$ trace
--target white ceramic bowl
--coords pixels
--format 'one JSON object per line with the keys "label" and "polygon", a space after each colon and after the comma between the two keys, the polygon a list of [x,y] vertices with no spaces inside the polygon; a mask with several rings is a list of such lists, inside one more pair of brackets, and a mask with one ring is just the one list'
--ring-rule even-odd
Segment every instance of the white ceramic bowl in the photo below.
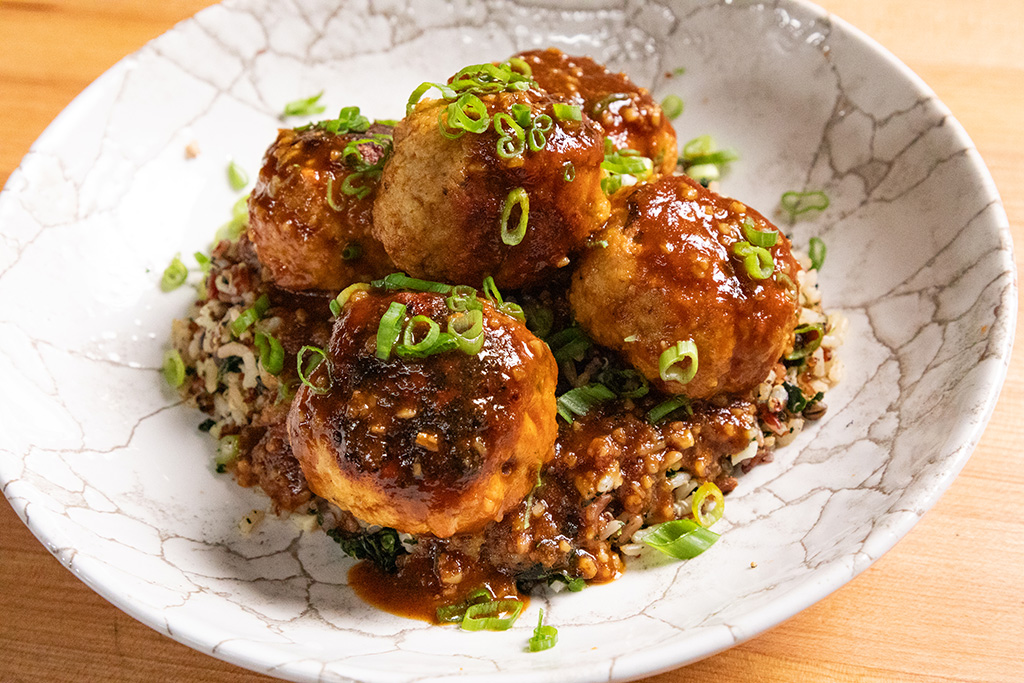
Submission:
{"label": "white ceramic bowl", "polygon": [[[687,663],[757,634],[837,589],[889,549],[939,497],[969,456],[990,414],[1006,370],[1016,311],[1015,277],[1006,218],[991,179],[968,137],[930,90],[892,56],[852,28],[807,3],[692,0],[652,3],[581,0],[552,10],[553,2],[353,2],[344,10],[327,0],[245,0],[207,9],[117,65],[82,94],[41,137],[0,196],[0,481],[10,503],[42,542],[81,579],[128,614],[192,647],[251,669],[297,680],[401,681],[483,677],[556,682],[628,679]],[[345,584],[350,563],[330,539],[271,517],[248,539],[235,526],[246,512],[267,507],[262,497],[211,471],[211,442],[195,429],[202,417],[179,404],[158,373],[171,319],[186,310],[190,288],[163,295],[157,283],[172,255],[204,249],[236,199],[224,177],[229,158],[255,173],[284,102],[323,90],[330,111],[352,103],[378,118],[400,117],[407,94],[421,81],[441,79],[461,66],[548,44],[603,60],[661,96],[676,92],[687,104],[676,123],[681,142],[705,132],[741,152],[722,189],[771,216],[784,190],[824,189],[833,200],[827,212],[791,228],[797,246],[818,234],[830,250],[821,277],[826,306],[846,312],[852,326],[844,349],[847,379],[828,396],[829,413],[768,465],[753,470],[729,498],[721,542],[693,562],[634,565],[621,580],[580,593],[536,596],[515,631],[472,634],[392,617],[360,603]],[[531,655],[523,649],[540,606],[560,632],[556,649]],[[195,140],[202,153],[190,161],[183,150]]]}

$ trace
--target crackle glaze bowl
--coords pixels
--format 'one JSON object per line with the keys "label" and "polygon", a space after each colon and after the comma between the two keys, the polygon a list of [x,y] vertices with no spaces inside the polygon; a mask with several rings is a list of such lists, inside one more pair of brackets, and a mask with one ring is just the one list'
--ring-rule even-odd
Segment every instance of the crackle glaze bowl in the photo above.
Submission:
{"label": "crackle glaze bowl", "polygon": [[[923,83],[883,49],[843,22],[804,2],[721,0],[522,2],[239,0],[205,10],[115,66],[76,99],[36,143],[0,197],[0,486],[17,513],[56,557],[97,592],[142,622],[196,649],[254,670],[294,680],[409,681],[488,678],[553,682],[627,680],[685,664],[752,637],[844,585],[894,544],[938,498],[969,457],[993,408],[1008,363],[1016,308],[1016,284],[1007,221],[989,174],[963,129]],[[254,175],[286,102],[324,90],[328,112],[352,103],[379,119],[400,117],[411,89],[463,66],[549,45],[605,62],[661,97],[675,92],[687,105],[675,124],[682,142],[705,132],[740,152],[721,189],[780,221],[800,247],[819,235],[829,248],[820,279],[825,305],[848,316],[844,381],[828,395],[829,412],[768,463],[748,473],[728,500],[718,545],[692,562],[635,562],[619,581],[574,593],[536,594],[515,630],[473,634],[391,616],[361,603],[346,584],[350,562],[329,538],[270,515],[249,537],[238,533],[238,519],[267,501],[212,471],[213,442],[195,429],[201,416],[181,404],[158,373],[172,318],[187,310],[190,287],[164,295],[157,284],[172,256],[204,249],[236,200],[224,177],[232,158]],[[823,189],[833,201],[827,211],[789,226],[777,212],[781,192]],[[537,654],[524,651],[540,606],[560,632],[557,648]],[[191,160],[184,151],[193,142],[201,153]]]}

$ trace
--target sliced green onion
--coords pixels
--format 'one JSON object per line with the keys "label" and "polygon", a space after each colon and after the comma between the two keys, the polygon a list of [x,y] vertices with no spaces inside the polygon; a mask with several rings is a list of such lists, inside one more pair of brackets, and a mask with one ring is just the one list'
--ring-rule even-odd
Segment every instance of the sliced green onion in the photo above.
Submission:
{"label": "sliced green onion", "polygon": [[500,631],[508,630],[514,623],[523,609],[523,602],[511,599],[495,600],[484,603],[474,604],[468,607],[462,620],[461,625],[464,630],[475,631],[483,630]]}
{"label": "sliced green onion", "polygon": [[[402,337],[402,345],[411,353],[421,352],[434,346],[440,337],[441,332],[439,323],[424,315],[416,315],[409,320],[405,327]],[[415,342],[416,328],[423,325],[427,325],[427,333],[419,342]]]}
{"label": "sliced green onion", "polygon": [[447,108],[448,117],[446,122],[448,127],[478,134],[484,132],[490,127],[491,119],[487,112],[487,108],[483,101],[475,95],[467,93],[460,96],[456,101],[451,103]]}
{"label": "sliced green onion", "polygon": [[582,121],[582,113],[580,105],[576,105],[561,103],[553,103],[553,111],[555,115],[559,120],[568,121]]}
{"label": "sliced green onion", "polygon": [[811,269],[820,270],[825,260],[827,249],[824,241],[817,237],[811,237],[809,243],[809,256],[811,260]]}
{"label": "sliced green onion", "polygon": [[326,199],[327,203],[331,209],[337,212],[343,211],[343,206],[335,201],[334,197],[333,184],[334,177],[332,173],[328,178],[326,190]]}
{"label": "sliced green onion", "polygon": [[711,526],[722,518],[724,511],[724,498],[722,492],[717,485],[709,481],[703,484],[694,492],[691,507],[692,513],[696,522],[701,526],[707,528]]}
{"label": "sliced green onion", "polygon": [[739,160],[739,155],[736,151],[727,149],[728,150],[719,150],[696,156],[691,159],[688,159],[686,165],[692,168],[705,165],[710,165],[718,167],[731,162]]}
{"label": "sliced green onion", "polygon": [[670,521],[655,525],[633,535],[644,543],[676,559],[691,559],[701,554],[718,540],[718,534],[702,527],[689,519]]}
{"label": "sliced green onion", "polygon": [[346,175],[342,183],[341,190],[343,194],[350,196],[354,196],[358,199],[363,199],[372,192],[372,188],[369,184],[357,185],[353,183],[358,180],[362,180],[365,175],[361,172],[355,172]]}
{"label": "sliced green onion", "polygon": [[528,105],[520,103],[516,103],[510,106],[510,113],[515,122],[524,129],[529,127],[532,116],[531,109]]}
{"label": "sliced green onion", "polygon": [[240,454],[239,435],[229,435],[220,438],[218,441],[217,452],[214,460],[217,472],[222,473],[226,471],[226,467],[237,459]]}
{"label": "sliced green onion", "polygon": [[684,102],[678,95],[670,94],[664,98],[661,105],[663,112],[670,120],[676,118],[684,112]]}
{"label": "sliced green onion", "polygon": [[593,115],[596,119],[607,110],[613,102],[628,100],[632,99],[628,93],[611,93],[595,104],[593,108]]}
{"label": "sliced green onion", "polygon": [[558,414],[570,424],[574,421],[573,415],[584,416],[597,404],[616,398],[616,394],[603,384],[588,384],[568,391],[557,398],[556,403]]}
{"label": "sliced green onion", "polygon": [[183,383],[185,378],[186,368],[180,353],[176,350],[172,349],[167,351],[164,356],[162,372],[167,383],[173,388],[179,388]]}
{"label": "sliced green onion", "polygon": [[227,170],[227,175],[229,184],[233,190],[238,191],[242,190],[248,184],[249,180],[248,174],[233,159],[229,164]]}
{"label": "sliced green onion", "polygon": [[563,167],[563,178],[565,182],[574,182],[576,175],[576,171],[574,165],[570,162],[566,162]]}
{"label": "sliced green onion", "polygon": [[581,360],[585,351],[592,345],[590,340],[579,326],[574,325],[558,332],[548,340],[548,344],[558,364],[568,360]]}
{"label": "sliced green onion", "polygon": [[343,289],[331,303],[330,307],[332,312],[335,317],[339,315],[341,310],[353,294],[359,291],[366,291],[370,289],[370,283],[355,283]]}
{"label": "sliced green onion", "polygon": [[381,319],[376,336],[376,356],[383,360],[388,360],[392,349],[400,335],[407,308],[404,304],[397,302],[391,302]]}
{"label": "sliced green onion", "polygon": [[532,78],[532,69],[526,61],[518,57],[513,57],[508,60],[508,64],[516,69],[520,73],[529,78]]}
{"label": "sliced green onion", "polygon": [[[360,113],[360,108],[356,106],[340,108],[338,118],[320,121],[315,124],[315,128],[337,135],[343,135],[351,132],[357,133],[366,131],[370,126],[370,120]],[[302,131],[314,126],[307,125],[296,129]]]}
{"label": "sliced green onion", "polygon": [[794,334],[796,338],[793,351],[785,355],[785,360],[799,360],[812,354],[821,346],[825,333],[824,325],[819,323],[801,325],[794,329]]}
{"label": "sliced green onion", "polygon": [[476,289],[466,285],[457,285],[452,288],[451,293],[446,299],[446,304],[449,309],[454,312],[461,312],[471,310],[482,310],[482,304],[478,298]]}
{"label": "sliced green onion", "polygon": [[180,255],[176,255],[164,271],[161,280],[160,286],[163,292],[168,292],[172,291],[183,285],[187,278],[188,272],[186,267],[180,259]]}
{"label": "sliced green onion", "polygon": [[528,642],[530,652],[537,652],[547,650],[552,648],[557,644],[558,634],[556,627],[543,625],[543,620],[544,612],[540,608],[537,626],[534,630],[533,635]]}
{"label": "sliced green onion", "polygon": [[253,324],[264,316],[270,307],[270,301],[266,294],[262,294],[252,306],[246,309],[230,324],[229,329],[234,337],[239,337]]}
{"label": "sliced green onion", "polygon": [[736,255],[743,259],[744,267],[749,276],[756,280],[762,280],[770,277],[774,270],[775,265],[770,252],[762,247],[754,246],[745,241],[738,241],[733,246],[733,250]]}
{"label": "sliced green onion", "polygon": [[659,404],[650,410],[646,415],[648,423],[654,425],[672,413],[681,408],[685,408],[686,412],[691,416],[693,412],[689,399],[685,396],[680,395],[667,400]]}
{"label": "sliced green onion", "polygon": [[371,282],[371,285],[376,288],[391,289],[407,289],[417,291],[432,292],[444,294],[449,294],[454,290],[454,286],[438,282],[424,280],[410,277],[403,273],[399,272],[390,274],[381,279]]}
{"label": "sliced green onion", "polygon": [[830,203],[829,197],[822,191],[808,191],[802,192],[790,191],[782,194],[780,201],[781,208],[793,219],[802,214],[812,211],[823,211],[829,207]]}
{"label": "sliced green onion", "polygon": [[700,183],[706,187],[713,181],[718,180],[721,175],[719,167],[713,164],[702,164],[700,165],[692,166],[685,168],[685,174]]}
{"label": "sliced green onion", "polygon": [[673,381],[685,384],[691,381],[698,371],[698,351],[695,343],[691,340],[680,340],[674,345],[664,350],[659,357],[659,376],[664,382]]}
{"label": "sliced green onion", "polygon": [[493,596],[487,588],[480,588],[469,593],[465,599],[460,603],[438,607],[436,611],[436,620],[440,623],[457,623],[463,620],[467,609],[474,604],[480,604],[493,600]]}
{"label": "sliced green onion", "polygon": [[[495,130],[499,135],[496,151],[499,157],[506,159],[517,156],[525,150],[525,129],[506,112],[496,113],[493,120]],[[529,112],[527,107],[527,117]]]}
{"label": "sliced green onion", "polygon": [[528,132],[527,137],[527,147],[532,151],[538,151],[546,145],[546,137],[543,131],[542,131],[536,127],[531,127]]}
{"label": "sliced green onion", "polygon": [[212,267],[212,262],[210,257],[200,252],[195,252],[193,256],[204,275],[208,275]]}
{"label": "sliced green onion", "polygon": [[254,342],[260,353],[259,360],[265,370],[272,375],[277,375],[282,371],[284,360],[284,352],[282,344],[276,338],[269,334],[257,331],[254,337]]}
{"label": "sliced green onion", "polygon": [[[529,212],[529,197],[524,188],[518,187],[510,191],[505,201],[500,220],[502,243],[511,246],[515,246],[521,243],[526,234]],[[521,211],[515,231],[508,231],[508,222],[513,209],[517,204]]]}
{"label": "sliced green onion", "polygon": [[758,230],[750,217],[745,217],[742,224],[743,232],[749,242],[758,247],[768,248],[774,246],[778,239],[778,235],[777,231],[772,229],[765,231]]}
{"label": "sliced green onion", "polygon": [[287,103],[284,107],[283,114],[284,117],[293,116],[306,116],[321,113],[326,109],[323,105],[317,104],[325,91],[321,91],[315,95],[305,98],[298,99]]}
{"label": "sliced green onion", "polygon": [[482,310],[478,309],[457,311],[448,319],[447,331],[455,340],[460,350],[469,355],[476,355],[483,347],[485,336]]}
{"label": "sliced green onion", "polygon": [[[300,381],[313,392],[319,395],[327,394],[333,384],[332,365],[324,350],[316,346],[306,345],[301,348],[297,355],[297,370]],[[327,375],[327,386],[319,386],[313,383],[309,377],[321,364],[325,364]],[[304,361],[304,357],[308,353],[314,354],[307,367]]]}
{"label": "sliced green onion", "polygon": [[509,302],[504,302],[492,276],[488,276],[484,279],[482,287],[485,298],[493,304],[498,311],[515,319],[525,324],[526,317],[521,306],[515,303]]}
{"label": "sliced green onion", "polygon": [[432,88],[437,88],[445,100],[454,100],[457,96],[455,90],[450,87],[447,84],[439,83],[423,82],[409,95],[406,108],[407,114],[412,112],[424,94]]}
{"label": "sliced green onion", "polygon": [[358,260],[363,254],[363,248],[359,243],[353,242],[346,245],[342,252],[342,258],[346,261]]}
{"label": "sliced green onion", "polygon": [[689,161],[701,156],[711,153],[715,148],[715,143],[713,139],[710,135],[701,135],[690,140],[684,145],[682,156],[684,160]]}

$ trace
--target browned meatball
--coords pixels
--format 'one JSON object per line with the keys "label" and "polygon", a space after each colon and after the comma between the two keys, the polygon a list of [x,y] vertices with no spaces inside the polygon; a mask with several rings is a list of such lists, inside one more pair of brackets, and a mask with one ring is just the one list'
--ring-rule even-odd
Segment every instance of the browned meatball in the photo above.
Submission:
{"label": "browned meatball", "polygon": [[[375,125],[365,132],[339,135],[314,127],[301,131],[283,128],[266,153],[262,168],[249,202],[250,214],[248,233],[269,278],[280,287],[295,290],[319,289],[337,291],[354,282],[376,278],[395,270],[383,247],[371,234],[372,207],[378,185],[372,174],[354,177],[349,181],[352,191],[365,187],[368,191],[362,197],[344,192],[343,183],[355,172],[342,155],[349,142],[391,133],[388,126]],[[358,148],[367,164],[374,164],[384,152],[383,145],[361,144]]]}
{"label": "browned meatball", "polygon": [[555,48],[520,53],[518,57],[524,59],[531,68],[533,77],[541,87],[551,94],[582,106],[585,112],[600,124],[617,149],[631,148],[652,159],[656,171],[667,174],[673,172],[677,163],[677,144],[676,135],[671,123],[647,89],[637,86],[623,73],[614,73],[589,57],[569,56]]}
{"label": "browned meatball", "polygon": [[[528,331],[524,325],[483,303],[484,344],[473,356],[457,348],[421,358],[400,356],[398,346],[385,361],[377,352],[378,327],[393,301],[406,305],[406,319],[424,315],[444,328],[452,314],[443,295],[431,293],[355,293],[340,312],[327,353],[333,384],[322,395],[303,385],[293,402],[288,421],[290,442],[312,490],[363,520],[413,534],[433,534],[439,537],[478,530],[516,506],[534,486],[541,466],[552,457],[556,430],[555,388],[557,369],[548,347]],[[310,381],[327,384],[327,365],[322,363]]]}
{"label": "browned meatball", "polygon": [[[634,190],[600,236],[609,246],[590,250],[574,275],[569,297],[578,322],[597,342],[622,352],[627,360],[662,390],[695,398],[748,391],[764,380],[783,352],[792,346],[798,311],[796,276],[799,266],[791,255],[789,240],[777,230],[777,242],[768,249],[774,269],[764,280],[749,274],[742,255],[746,241],[743,222],[757,230],[776,230],[764,217],[736,200],[716,195],[685,176],[669,176]],[[689,383],[661,379],[658,362],[663,352],[679,342],[692,341],[697,347],[698,371]]]}
{"label": "browned meatball", "polygon": [[[562,121],[554,114],[552,100],[538,90],[481,95],[490,117],[510,112],[515,104],[529,106],[531,121],[545,115],[551,117],[551,128],[544,135],[545,145],[537,151],[525,150],[507,159],[497,154],[501,138],[493,124],[483,133],[465,133],[456,139],[447,139],[439,129],[439,116],[450,104],[442,100],[424,100],[395,129],[394,153],[384,171],[374,211],[374,231],[398,267],[417,277],[478,286],[486,275],[492,275],[500,287],[517,288],[540,281],[553,270],[568,265],[570,256],[607,218],[610,206],[600,186],[600,165],[604,158],[602,134],[592,120]],[[521,187],[529,202],[527,230],[520,243],[509,244],[502,240],[501,216],[511,192]],[[513,208],[507,224],[511,232],[517,227],[521,208]]]}

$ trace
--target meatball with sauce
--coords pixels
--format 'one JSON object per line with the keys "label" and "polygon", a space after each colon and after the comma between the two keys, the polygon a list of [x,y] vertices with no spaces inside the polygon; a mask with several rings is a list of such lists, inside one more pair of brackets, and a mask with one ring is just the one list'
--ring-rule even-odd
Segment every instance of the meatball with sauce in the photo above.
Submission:
{"label": "meatball with sauce", "polygon": [[[600,186],[604,134],[585,114],[580,121],[560,119],[554,109],[555,100],[533,88],[525,91],[488,93],[479,96],[492,122],[482,133],[464,132],[454,139],[442,133],[439,117],[445,117],[450,103],[444,100],[423,100],[395,129],[393,155],[385,168],[374,210],[374,232],[398,267],[416,277],[477,286],[490,274],[501,288],[517,288],[538,282],[558,268],[566,267],[590,234],[600,229],[609,214],[609,203]],[[500,113],[512,117],[518,108],[520,120],[530,119],[518,144],[514,135],[505,140],[496,128]],[[505,233],[516,233],[526,210],[525,232],[519,241],[506,239]],[[498,154],[503,145],[521,148],[513,154]],[[500,124],[504,134],[514,130],[508,123]],[[548,130],[531,132],[535,124]]]}
{"label": "meatball with sauce", "polygon": [[327,362],[321,363],[308,381],[317,389],[303,384],[293,402],[288,419],[289,439],[311,490],[368,523],[394,528],[402,532],[449,537],[456,533],[477,531],[518,505],[536,483],[539,469],[553,456],[556,427],[555,391],[557,368],[549,349],[522,324],[482,301],[483,343],[478,352],[472,354],[456,348],[418,358],[396,345],[389,355],[379,351],[378,331],[387,312],[405,306],[404,325],[415,325],[408,342],[423,343],[434,333],[421,316],[431,319],[443,331],[452,315],[444,295],[426,292],[383,293],[372,290],[354,294],[342,308],[326,353]]}
{"label": "meatball with sauce", "polygon": [[669,120],[647,89],[637,86],[625,73],[614,73],[588,56],[569,56],[555,48],[519,53],[518,57],[524,60],[531,68],[533,77],[541,88],[556,96],[578,105],[602,127],[616,149],[630,148],[651,159],[657,173],[668,174],[673,172],[677,164],[677,142],[675,132]]}
{"label": "meatball with sauce", "polygon": [[[763,381],[782,354],[792,347],[798,314],[797,263],[791,254],[789,240],[760,214],[737,201],[717,195],[685,176],[668,176],[633,191],[600,235],[608,247],[589,250],[573,278],[569,299],[579,324],[597,342],[621,352],[630,363],[663,391],[699,398],[747,392]],[[658,366],[663,353],[681,343],[696,345],[697,372],[685,385]],[[751,256],[753,240],[767,245],[774,238],[774,244]],[[679,371],[693,369],[690,358],[679,358]]]}
{"label": "meatball with sauce", "polygon": [[[280,287],[292,290],[339,290],[354,282],[376,278],[395,270],[384,248],[371,234],[372,208],[378,185],[372,174],[359,173],[348,163],[355,157],[344,154],[350,142],[369,139],[375,134],[390,134],[390,127],[376,124],[364,132],[338,135],[315,126],[304,130],[282,129],[266,153],[260,173],[249,202],[250,216],[248,233],[268,278]],[[364,143],[356,145],[364,163],[372,165],[384,154],[384,145]]]}

